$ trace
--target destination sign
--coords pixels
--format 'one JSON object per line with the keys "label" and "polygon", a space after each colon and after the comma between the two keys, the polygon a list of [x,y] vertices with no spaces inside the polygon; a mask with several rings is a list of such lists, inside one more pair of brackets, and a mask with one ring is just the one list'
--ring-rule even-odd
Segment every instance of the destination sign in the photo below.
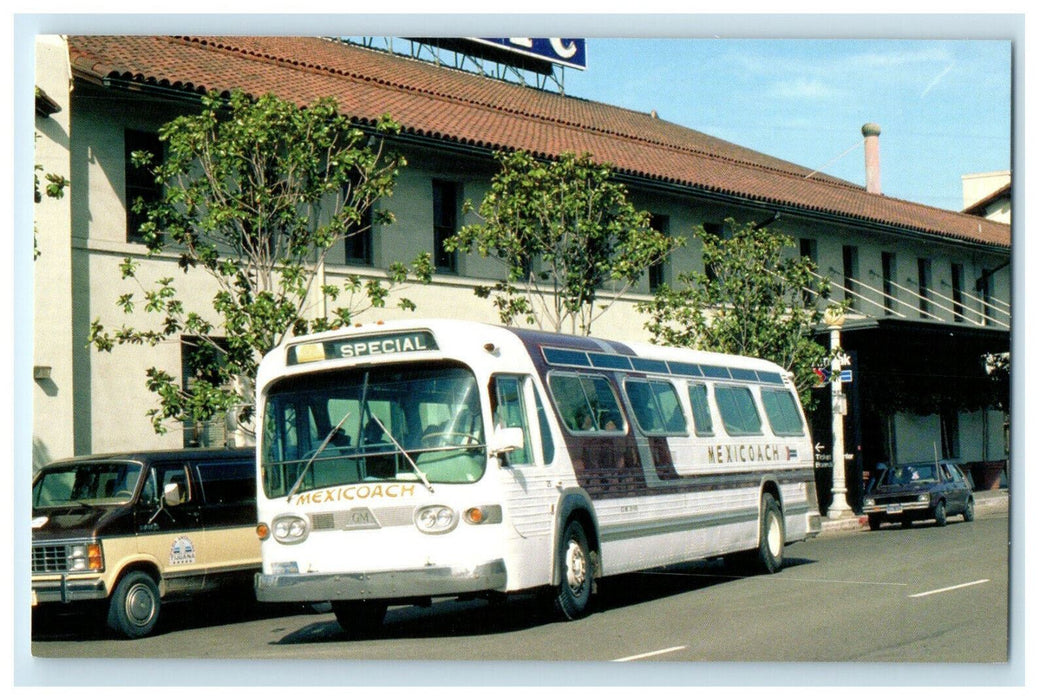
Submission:
{"label": "destination sign", "polygon": [[434,350],[438,350],[438,346],[431,332],[425,331],[412,331],[386,334],[299,344],[288,348],[287,364],[292,365],[334,359],[398,354]]}

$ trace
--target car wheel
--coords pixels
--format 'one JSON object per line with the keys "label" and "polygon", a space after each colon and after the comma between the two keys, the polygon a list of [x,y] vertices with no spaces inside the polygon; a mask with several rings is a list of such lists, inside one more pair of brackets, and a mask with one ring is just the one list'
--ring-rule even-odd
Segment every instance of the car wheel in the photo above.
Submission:
{"label": "car wheel", "polygon": [[593,591],[594,579],[591,552],[584,529],[576,520],[570,522],[563,534],[560,545],[558,559],[561,569],[560,582],[555,592],[554,607],[559,616],[566,620],[574,620],[586,616],[590,611],[590,602]]}
{"label": "car wheel", "polygon": [[759,544],[756,554],[756,562],[761,572],[773,574],[780,570],[783,564],[783,551],[785,544],[785,535],[784,522],[780,505],[775,497],[768,493],[764,493],[762,497],[761,508],[762,513],[761,518]]}
{"label": "car wheel", "polygon": [[869,514],[868,519],[868,523],[870,530],[875,531],[879,530],[882,524],[882,519],[881,515],[877,514]]}
{"label": "car wheel", "polygon": [[944,527],[947,523],[947,509],[944,500],[937,501],[934,511],[934,518],[936,525]]}
{"label": "car wheel", "polygon": [[974,509],[974,502],[971,497],[967,502],[962,515],[965,522],[973,522],[975,514]]}
{"label": "car wheel", "polygon": [[376,636],[382,625],[387,611],[387,604],[376,601],[331,601],[331,608],[339,624],[348,637],[352,639],[361,639]]}
{"label": "car wheel", "polygon": [[134,639],[146,636],[154,630],[160,616],[161,600],[158,587],[152,577],[142,571],[132,571],[122,578],[114,590],[110,600],[107,623],[110,628],[128,638]]}

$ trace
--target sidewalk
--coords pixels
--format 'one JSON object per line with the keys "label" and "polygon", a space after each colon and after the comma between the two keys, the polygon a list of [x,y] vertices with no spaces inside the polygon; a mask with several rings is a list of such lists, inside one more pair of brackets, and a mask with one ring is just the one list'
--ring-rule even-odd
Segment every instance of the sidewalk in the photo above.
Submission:
{"label": "sidewalk", "polygon": [[[998,512],[1005,512],[1009,506],[1009,489],[998,489],[996,490],[980,491],[974,492],[975,506],[975,516],[983,513]],[[827,516],[822,516],[821,523],[821,532],[825,533],[868,529],[867,516],[851,514],[838,519],[831,519]]]}

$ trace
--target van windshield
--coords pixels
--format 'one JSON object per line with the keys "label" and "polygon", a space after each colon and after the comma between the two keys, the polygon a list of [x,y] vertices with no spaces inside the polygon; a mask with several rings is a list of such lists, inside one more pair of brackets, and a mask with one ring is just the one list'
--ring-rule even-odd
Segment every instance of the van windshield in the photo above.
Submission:
{"label": "van windshield", "polygon": [[484,470],[485,440],[477,381],[471,371],[455,362],[357,369],[286,378],[275,384],[268,392],[263,413],[261,454],[264,492],[270,499],[314,489],[376,481],[425,481],[433,483],[469,483],[479,479]]}
{"label": "van windshield", "polygon": [[142,465],[134,462],[82,462],[45,468],[33,485],[32,508],[42,508],[73,505],[113,505],[130,502],[133,498],[142,470]]}

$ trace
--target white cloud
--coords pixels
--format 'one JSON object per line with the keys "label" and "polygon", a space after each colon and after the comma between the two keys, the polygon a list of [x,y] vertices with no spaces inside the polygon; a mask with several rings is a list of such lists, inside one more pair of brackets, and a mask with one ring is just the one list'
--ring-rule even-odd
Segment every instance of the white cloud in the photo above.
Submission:
{"label": "white cloud", "polygon": [[949,64],[946,68],[935,76],[925,87],[920,95],[920,99],[923,98],[954,68],[954,64]]}
{"label": "white cloud", "polygon": [[771,98],[798,98],[819,100],[832,98],[840,96],[841,92],[836,88],[819,79],[801,77],[790,80],[775,82],[768,87],[766,94]]}

